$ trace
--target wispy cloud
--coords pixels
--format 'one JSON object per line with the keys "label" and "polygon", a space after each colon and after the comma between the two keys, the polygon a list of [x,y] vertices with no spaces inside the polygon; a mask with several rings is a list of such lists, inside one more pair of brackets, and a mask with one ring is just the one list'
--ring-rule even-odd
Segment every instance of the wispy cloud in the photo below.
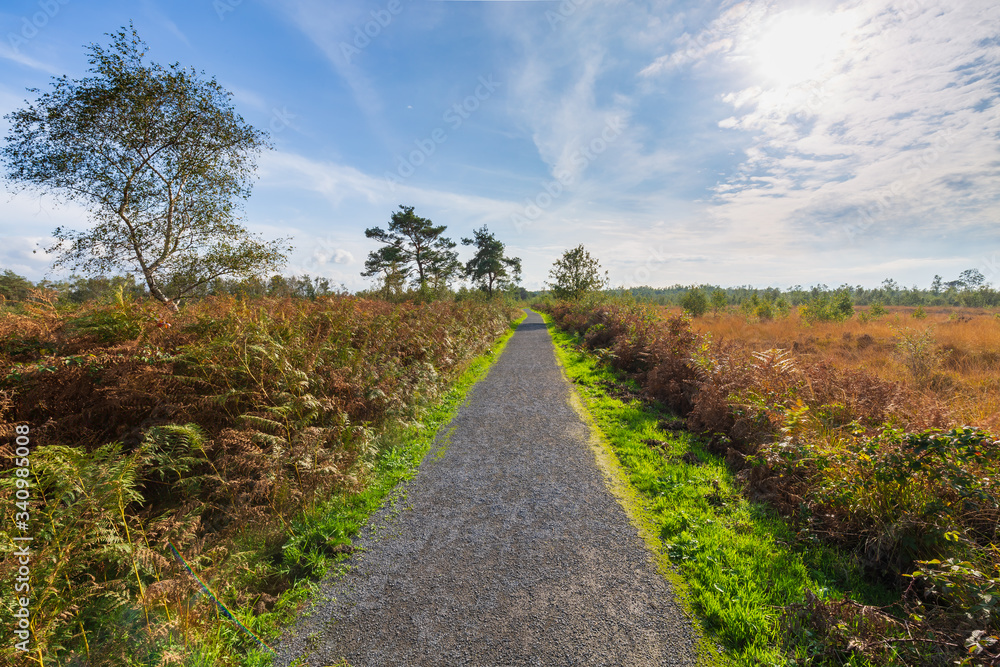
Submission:
{"label": "wispy cloud", "polygon": [[376,217],[367,220],[352,220],[352,226],[363,230],[366,224],[381,224],[402,201],[421,209],[461,221],[462,227],[457,231],[467,233],[477,226],[489,224],[495,227],[506,223],[506,214],[513,202],[443,190],[423,188],[405,183],[389,185],[384,178],[370,175],[350,166],[308,158],[301,155],[276,151],[263,156],[260,167],[261,182],[259,187],[307,191],[321,196],[332,206],[340,209],[359,206]]}
{"label": "wispy cloud", "polygon": [[[373,22],[380,33],[392,25],[383,27],[362,5],[338,3],[330,4],[315,0],[297,0],[293,2],[274,3],[275,10],[286,16],[291,23],[310,39],[349,88],[356,104],[362,111],[374,134],[387,143],[390,132],[382,116],[384,105],[379,87],[368,75],[360,61],[352,62],[351,50],[358,33],[369,40],[373,39],[364,32],[367,23]],[[389,16],[394,17],[386,9],[380,8],[374,12],[383,11]]]}
{"label": "wispy cloud", "polygon": [[145,12],[156,20],[165,30],[176,38],[186,46],[190,48],[192,45],[188,38],[176,23],[165,15],[155,3],[151,0],[143,0],[142,5]]}
{"label": "wispy cloud", "polygon": [[23,53],[19,50],[12,49],[6,41],[0,41],[0,57],[27,67],[54,75],[58,75],[59,73],[56,68],[46,63],[37,60]]}
{"label": "wispy cloud", "polygon": [[37,280],[46,275],[56,275],[51,272],[51,265],[54,258],[43,251],[53,243],[51,232],[57,227],[82,230],[90,226],[88,211],[84,207],[74,203],[58,203],[51,197],[41,193],[26,191],[15,194],[0,190],[0,207],[4,213],[0,217],[0,238],[4,239],[0,252],[0,266]]}

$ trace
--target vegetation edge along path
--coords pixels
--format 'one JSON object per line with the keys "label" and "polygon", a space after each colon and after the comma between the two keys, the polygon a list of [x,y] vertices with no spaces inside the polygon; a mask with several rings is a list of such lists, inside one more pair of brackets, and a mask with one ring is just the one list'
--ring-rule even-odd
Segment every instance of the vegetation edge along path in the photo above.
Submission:
{"label": "vegetation edge along path", "polygon": [[[300,531],[297,540],[292,540],[286,548],[296,548],[295,541],[308,542],[313,534],[322,533],[347,544],[343,554],[334,557],[323,567],[317,568],[321,577],[333,578],[345,575],[350,567],[343,563],[354,548],[350,543],[380,509],[398,506],[405,498],[405,488],[400,484],[412,478],[436,441],[442,428],[451,422],[473,387],[484,378],[500,356],[521,322],[526,318],[526,314],[514,319],[506,332],[499,337],[488,351],[471,360],[467,367],[430,409],[419,424],[400,428],[383,436],[383,441],[396,443],[384,452],[373,471],[373,483],[360,493],[336,496],[320,507],[296,520],[294,527]],[[254,625],[273,639],[299,618],[299,612],[319,589],[315,579],[309,578],[300,581],[282,595],[272,612],[253,618]],[[272,652],[252,649],[246,659],[246,665],[271,665],[273,656]]]}
{"label": "vegetation edge along path", "polygon": [[597,356],[579,349],[579,337],[559,329],[546,313],[560,363],[581,399],[581,407],[597,432],[596,449],[606,447],[607,455],[594,451],[598,458],[613,457],[610,467],[620,469],[627,486],[619,491],[629,513],[689,612],[693,613],[705,632],[699,643],[699,661],[736,665],[786,665],[790,657],[803,658],[809,647],[797,645],[796,638],[782,635],[782,610],[801,602],[810,590],[822,597],[836,597],[851,587],[863,587],[842,555],[818,545],[808,553],[791,547],[795,536],[774,512],[743,497],[723,458],[706,452],[699,438],[683,429],[684,422],[675,419],[665,407],[640,400],[638,387],[605,365]]}
{"label": "vegetation edge along path", "polygon": [[609,489],[587,442],[589,429],[569,403],[572,390],[558,366],[549,331],[537,314],[530,314],[486,378],[475,387],[446,433],[449,437],[444,455],[431,454],[407,487],[406,508],[390,508],[374,521],[376,533],[361,538],[365,551],[357,556],[350,574],[323,588],[324,600],[280,643],[277,664],[284,665],[479,665],[594,664],[695,665],[692,629],[654,560]]}
{"label": "vegetation edge along path", "polygon": [[629,479],[629,472],[624,466],[610,438],[611,434],[598,420],[601,409],[595,402],[592,395],[577,384],[582,376],[578,369],[592,365],[581,359],[570,359],[571,348],[560,335],[560,331],[547,313],[540,313],[553,338],[558,363],[566,379],[572,386],[569,403],[589,428],[588,444],[604,477],[607,488],[614,496],[654,558],[661,575],[670,582],[678,601],[691,621],[696,638],[697,661],[700,666],[715,665],[725,661],[719,646],[710,640],[701,626],[702,622],[692,604],[688,583],[671,563],[664,548],[656,518],[651,511],[649,502]]}

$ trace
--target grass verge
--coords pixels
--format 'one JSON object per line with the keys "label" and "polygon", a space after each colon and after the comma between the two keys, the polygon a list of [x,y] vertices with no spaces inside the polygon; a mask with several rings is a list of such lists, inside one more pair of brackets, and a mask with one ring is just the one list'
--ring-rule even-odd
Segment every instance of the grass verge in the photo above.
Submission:
{"label": "grass verge", "polygon": [[783,634],[782,611],[805,600],[809,590],[821,599],[841,598],[847,591],[870,604],[887,604],[893,600],[891,593],[866,583],[852,558],[819,544],[803,544],[772,510],[744,498],[723,458],[707,453],[698,437],[679,429],[684,425],[662,406],[638,400],[638,387],[578,347],[579,337],[558,330],[549,316],[543,315],[555,341],[557,355],[570,381],[577,387],[586,413],[619,462],[632,490],[624,493],[635,500],[631,514],[681,599],[695,613],[709,641],[700,642],[700,662],[733,665],[765,665],[810,664],[809,648]]}

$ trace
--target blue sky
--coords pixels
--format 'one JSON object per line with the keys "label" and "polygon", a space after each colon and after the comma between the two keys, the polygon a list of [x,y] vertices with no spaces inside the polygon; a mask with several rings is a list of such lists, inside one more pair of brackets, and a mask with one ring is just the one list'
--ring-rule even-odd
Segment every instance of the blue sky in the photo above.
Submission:
{"label": "blue sky", "polygon": [[[292,236],[295,247],[286,272],[325,276],[354,290],[370,285],[359,273],[374,244],[363,237],[366,226],[385,225],[398,204],[412,205],[458,240],[485,224],[523,261],[525,286],[540,289],[553,262],[564,250],[583,242],[608,270],[615,286],[707,282],[734,285],[878,284],[885,278],[926,287],[935,273],[952,280],[962,269],[979,268],[995,286],[1000,282],[1000,7],[993,1],[870,0],[846,2],[629,2],[622,0],[529,0],[215,1],[6,0],[0,11],[0,115],[22,106],[28,87],[48,88],[51,75],[85,76],[85,47],[132,20],[157,63],[179,62],[207,72],[233,93],[235,107],[250,124],[270,132],[275,148],[260,158],[255,189],[245,208],[245,225],[266,237]],[[0,266],[39,280],[50,264],[38,248],[58,225],[85,228],[87,211],[2,184],[0,195]]]}

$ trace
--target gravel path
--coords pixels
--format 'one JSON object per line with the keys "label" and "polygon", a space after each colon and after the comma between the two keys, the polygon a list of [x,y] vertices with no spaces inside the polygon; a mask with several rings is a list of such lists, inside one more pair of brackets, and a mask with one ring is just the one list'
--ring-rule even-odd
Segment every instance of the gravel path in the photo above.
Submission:
{"label": "gravel path", "polygon": [[530,312],[486,378],[476,385],[454,419],[450,438],[441,438],[407,486],[402,510],[384,506],[355,543],[366,549],[353,555],[349,574],[324,585],[315,605],[280,643],[274,665],[283,667],[302,657],[300,664],[321,667],[345,658],[353,666],[398,665],[694,665],[694,635],[638,534],[605,485],[586,440],[588,429],[568,403],[570,388],[556,362],[552,341],[539,315]]}

